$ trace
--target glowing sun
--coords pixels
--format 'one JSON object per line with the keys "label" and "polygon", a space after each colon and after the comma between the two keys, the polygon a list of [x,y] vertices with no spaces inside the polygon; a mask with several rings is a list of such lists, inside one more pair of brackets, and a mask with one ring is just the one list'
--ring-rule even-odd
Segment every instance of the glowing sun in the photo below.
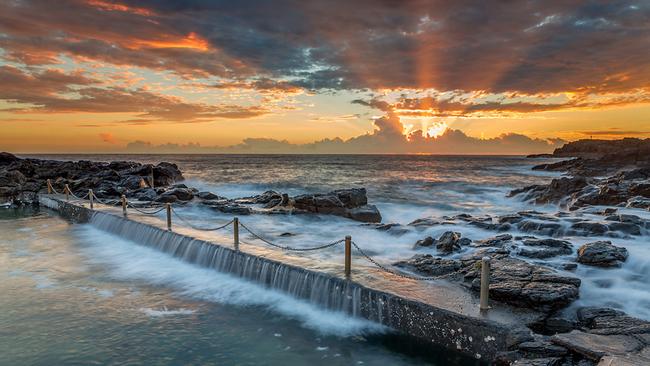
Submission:
{"label": "glowing sun", "polygon": [[444,134],[445,132],[448,128],[448,124],[445,122],[437,122],[430,126],[427,130],[427,135],[430,137],[438,137]]}

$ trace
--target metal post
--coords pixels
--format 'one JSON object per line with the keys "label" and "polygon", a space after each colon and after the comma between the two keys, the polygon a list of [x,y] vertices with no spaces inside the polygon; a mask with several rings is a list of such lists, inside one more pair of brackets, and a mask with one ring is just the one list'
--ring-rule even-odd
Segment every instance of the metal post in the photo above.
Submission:
{"label": "metal post", "polygon": [[50,179],[47,179],[47,186],[48,194],[52,194],[52,190],[51,181]]}
{"label": "metal post", "polygon": [[233,220],[233,226],[234,244],[235,250],[239,251],[239,220],[236,216]]}
{"label": "metal post", "polygon": [[94,204],[93,193],[92,189],[89,189],[88,195],[89,197],[90,205],[90,209],[93,210],[94,208]]}
{"label": "metal post", "polygon": [[152,164],[151,171],[150,182],[150,186],[151,188],[155,188],[154,183],[154,171],[153,166]]}
{"label": "metal post", "polygon": [[351,275],[351,236],[346,236],[345,239],[345,275],[348,279]]}
{"label": "metal post", "polygon": [[171,203],[167,203],[166,205],[167,221],[167,230],[170,231],[172,230],[172,226],[171,209]]}
{"label": "metal post", "polygon": [[126,217],[127,217],[127,202],[126,197],[127,196],[123,195],[121,197],[123,212],[123,216]]}
{"label": "metal post", "polygon": [[481,273],[480,296],[480,311],[486,311],[490,309],[489,302],[489,295],[490,273],[490,257],[483,257],[481,264]]}
{"label": "metal post", "polygon": [[66,201],[70,200],[69,199],[70,192],[71,192],[69,187],[66,183],[64,190],[66,195]]}

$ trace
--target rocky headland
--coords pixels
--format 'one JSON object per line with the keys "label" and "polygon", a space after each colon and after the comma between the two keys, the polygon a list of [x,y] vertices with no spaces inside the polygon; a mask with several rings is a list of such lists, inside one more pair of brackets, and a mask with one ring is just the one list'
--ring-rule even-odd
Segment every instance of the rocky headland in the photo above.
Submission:
{"label": "rocky headland", "polygon": [[365,188],[355,188],[339,190],[320,194],[305,194],[292,197],[275,191],[268,191],[256,196],[231,199],[223,197],[211,192],[200,191],[183,183],[184,177],[176,164],[162,162],[154,165],[127,161],[101,162],[91,161],[60,161],[17,157],[3,151],[0,155],[0,205],[38,204],[37,193],[47,191],[46,183],[48,178],[56,191],[63,192],[66,184],[76,197],[85,197],[91,188],[96,197],[116,204],[121,196],[125,195],[133,205],[146,206],[168,203],[196,203],[221,212],[240,215],[259,214],[321,214],[342,216],[353,220],[372,223],[381,221],[381,215],[376,206],[369,204]]}
{"label": "rocky headland", "polygon": [[[461,232],[447,231],[437,238],[425,237],[414,244],[414,248],[430,252],[394,263],[397,267],[409,272],[430,276],[441,276],[464,286],[475,293],[479,293],[481,260],[485,256],[491,258],[492,273],[489,291],[491,299],[517,307],[534,309],[544,315],[527,326],[533,331],[532,339],[500,357],[496,363],[506,365],[650,365],[650,322],[632,317],[619,310],[611,308],[569,307],[580,295],[581,280],[571,274],[580,266],[599,268],[618,268],[629,259],[628,249],[617,244],[617,239],[631,239],[646,240],[650,231],[650,221],[640,215],[619,212],[626,208],[650,210],[650,139],[624,139],[616,141],[584,140],[569,143],[550,154],[530,156],[530,158],[563,158],[563,160],[536,165],[533,169],[566,173],[561,177],[552,179],[547,183],[512,190],[508,196],[537,205],[557,205],[557,212],[531,210],[496,216],[476,216],[466,213],[450,216],[421,218],[406,225],[386,224],[381,225],[399,236],[405,230],[420,230],[441,226],[468,226],[494,232],[493,236],[485,238],[465,238]],[[563,237],[595,237],[581,245],[575,245]]]}

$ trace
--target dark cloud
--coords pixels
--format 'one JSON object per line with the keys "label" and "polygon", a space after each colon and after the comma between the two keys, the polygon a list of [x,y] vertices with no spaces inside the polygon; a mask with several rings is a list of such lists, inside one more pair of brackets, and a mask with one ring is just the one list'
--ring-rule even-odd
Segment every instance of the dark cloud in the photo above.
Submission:
{"label": "dark cloud", "polygon": [[[650,49],[650,2],[637,0],[611,2],[591,1],[489,1],[479,2],[439,0],[389,1],[302,1],[292,0],[235,2],[231,1],[144,1],[104,2],[60,1],[54,6],[48,0],[17,1],[0,4],[0,46],[5,50],[7,58],[27,63],[47,63],[59,54],[92,58],[116,64],[127,64],[175,71],[184,76],[210,75],[239,80],[255,77],[286,80],[293,85],[313,89],[434,88],[438,90],[482,90],[492,92],[517,91],[529,93],[570,91],[619,92],[650,86],[650,58],[645,50]],[[200,44],[190,48],[192,39],[207,41],[207,49]]]}

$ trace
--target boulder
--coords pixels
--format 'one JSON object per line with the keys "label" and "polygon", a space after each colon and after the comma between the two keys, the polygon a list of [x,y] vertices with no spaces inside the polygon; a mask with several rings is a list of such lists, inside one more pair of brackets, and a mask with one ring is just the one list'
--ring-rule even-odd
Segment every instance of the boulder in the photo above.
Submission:
{"label": "boulder", "polygon": [[364,222],[381,222],[382,217],[378,209],[375,205],[367,205],[347,210],[347,217],[354,220]]}
{"label": "boulder", "polygon": [[508,243],[512,243],[513,236],[510,234],[503,234],[493,237],[481,240],[475,241],[472,244],[472,246],[479,247],[500,247]]}
{"label": "boulder", "polygon": [[212,200],[221,199],[223,198],[213,193],[205,191],[202,192],[198,192],[196,195],[198,198],[206,200]]}
{"label": "boulder", "polygon": [[[507,257],[493,260],[491,266],[491,275],[489,291],[491,298],[518,306],[530,308],[545,312],[550,312],[561,308],[569,304],[577,298],[579,294],[580,279],[561,275],[549,268],[514,258]],[[471,282],[471,288],[478,292],[480,288],[480,265],[473,265],[465,268],[465,279]]]}
{"label": "boulder", "polygon": [[609,231],[608,226],[600,223],[590,222],[578,222],[572,224],[571,228],[576,234],[588,236],[601,236]]}
{"label": "boulder", "polygon": [[188,201],[193,199],[194,195],[192,191],[190,189],[186,188],[173,188],[167,191],[166,191],[160,195],[159,199],[163,200],[165,198],[163,197],[171,196],[175,196],[178,200],[183,201]]}
{"label": "boulder", "polygon": [[407,260],[397,262],[393,265],[400,267],[405,268],[426,276],[441,276],[456,272],[461,269],[462,265],[460,261],[449,259],[445,259],[438,257],[434,257],[429,254],[418,254]]}
{"label": "boulder", "polygon": [[619,266],[621,262],[624,262],[628,256],[628,252],[626,248],[614,246],[610,241],[599,241],[585,244],[578,249],[577,262],[584,264],[596,266],[607,267]]}
{"label": "boulder", "polygon": [[522,242],[525,247],[520,249],[518,253],[521,256],[538,259],[542,259],[549,258],[561,255],[573,254],[573,247],[570,242],[562,240],[552,239],[527,239]]}
{"label": "boulder", "polygon": [[429,247],[435,244],[436,242],[436,240],[430,236],[429,236],[417,241],[414,245],[414,249],[416,249],[420,247]]}
{"label": "boulder", "polygon": [[436,247],[439,251],[447,254],[455,251],[461,248],[460,240],[461,238],[461,234],[457,232],[447,231],[441,235],[436,242]]}

